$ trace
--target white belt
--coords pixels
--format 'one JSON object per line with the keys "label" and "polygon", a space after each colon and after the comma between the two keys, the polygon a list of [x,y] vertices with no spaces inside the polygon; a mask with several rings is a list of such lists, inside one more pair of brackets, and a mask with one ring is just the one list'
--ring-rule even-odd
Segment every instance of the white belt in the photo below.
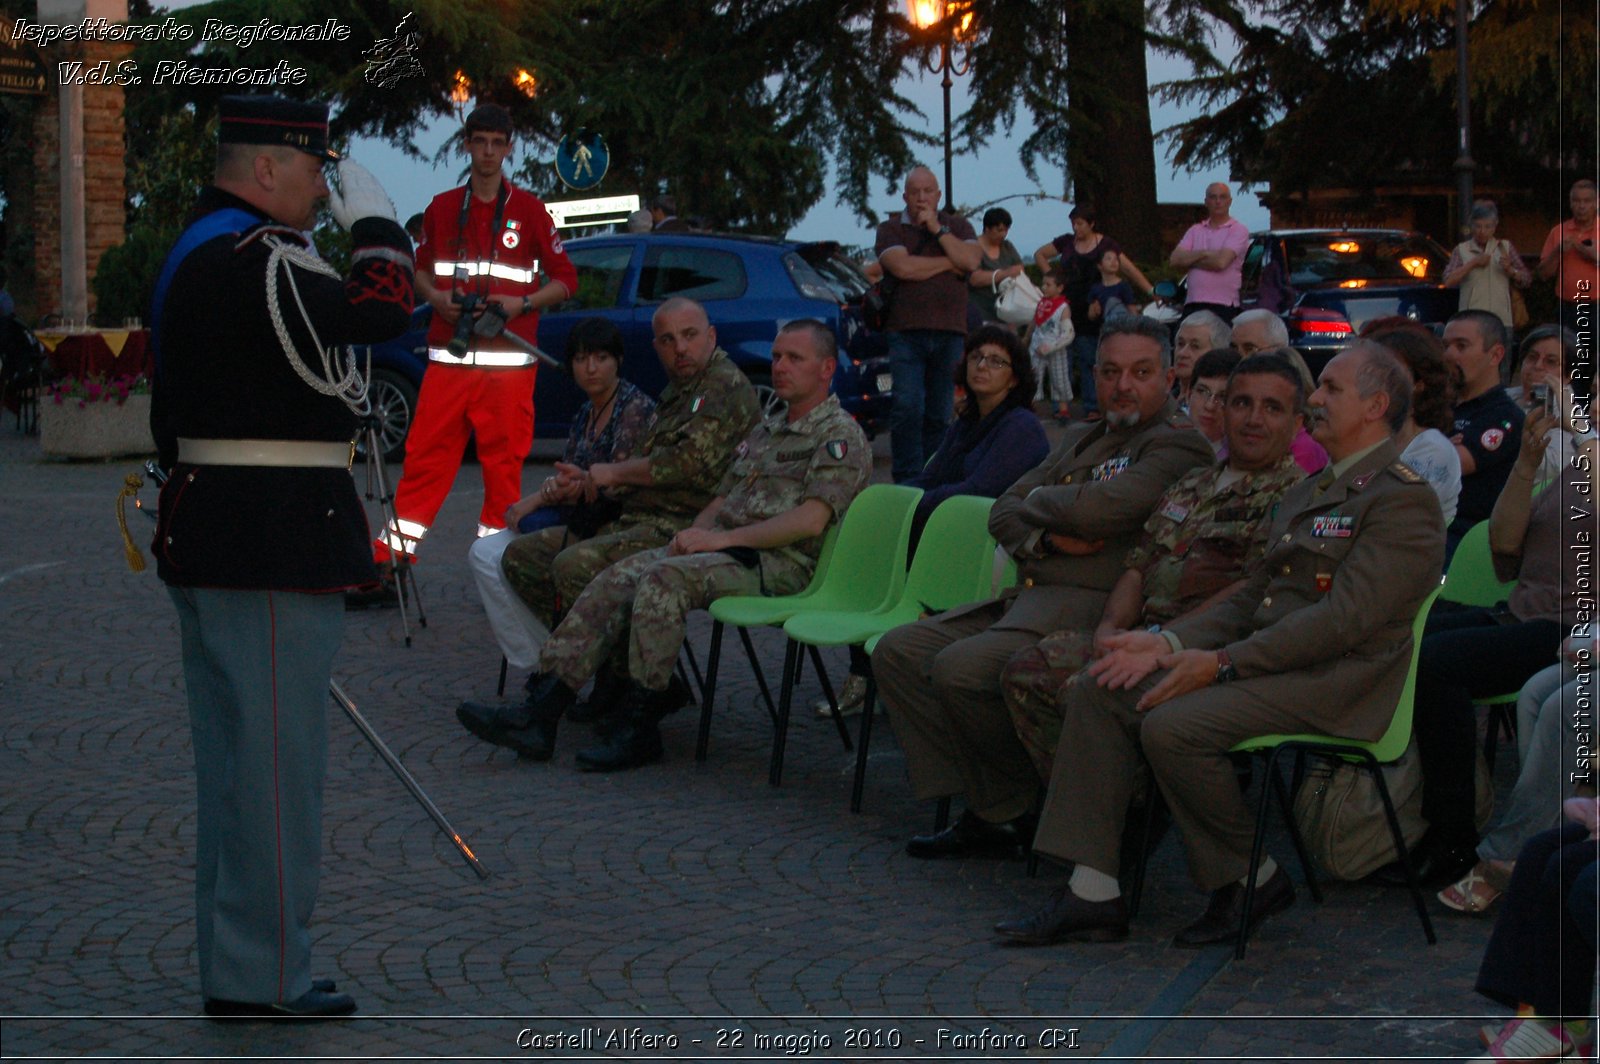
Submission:
{"label": "white belt", "polygon": [[179,438],[179,462],[200,465],[341,468],[348,469],[352,465],[355,451],[354,442],[342,442],[254,439],[199,439]]}
{"label": "white belt", "polygon": [[436,347],[429,347],[428,354],[430,361],[450,365],[507,368],[521,368],[534,365],[537,360],[534,356],[521,351],[489,350],[470,351],[463,356],[458,357],[449,352],[448,348]]}

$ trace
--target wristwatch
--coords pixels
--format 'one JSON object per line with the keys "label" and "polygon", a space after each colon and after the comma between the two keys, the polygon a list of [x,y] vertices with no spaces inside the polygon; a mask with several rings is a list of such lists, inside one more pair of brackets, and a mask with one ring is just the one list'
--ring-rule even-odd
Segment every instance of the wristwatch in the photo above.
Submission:
{"label": "wristwatch", "polygon": [[527,315],[533,312],[533,308],[531,302],[531,296],[525,294],[522,299],[521,310],[521,315]]}
{"label": "wristwatch", "polygon": [[939,237],[950,234],[951,230],[949,226],[941,224],[936,233],[936,238]]}
{"label": "wristwatch", "polygon": [[1226,649],[1219,649],[1216,653],[1218,666],[1214,682],[1221,683],[1226,683],[1237,679],[1237,671]]}

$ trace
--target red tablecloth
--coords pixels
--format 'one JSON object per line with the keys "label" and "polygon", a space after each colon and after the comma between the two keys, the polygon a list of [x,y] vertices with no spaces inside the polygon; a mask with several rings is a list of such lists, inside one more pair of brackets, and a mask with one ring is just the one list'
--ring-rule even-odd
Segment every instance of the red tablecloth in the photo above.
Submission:
{"label": "red tablecloth", "polygon": [[104,377],[151,375],[153,370],[147,329],[94,329],[85,331],[66,332],[43,330],[35,334],[47,351],[53,376]]}

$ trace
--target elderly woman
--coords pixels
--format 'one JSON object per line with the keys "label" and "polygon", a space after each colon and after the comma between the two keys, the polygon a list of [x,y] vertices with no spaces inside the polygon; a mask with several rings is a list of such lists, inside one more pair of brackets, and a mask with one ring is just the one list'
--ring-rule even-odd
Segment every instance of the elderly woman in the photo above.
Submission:
{"label": "elderly woman", "polygon": [[[505,580],[501,570],[501,557],[516,535],[564,525],[568,538],[585,539],[615,515],[616,506],[603,496],[591,503],[583,502],[579,485],[565,485],[552,475],[536,491],[513,504],[505,513],[507,529],[476,540],[469,550],[469,563],[492,629],[510,667],[527,670],[534,668],[548,631]],[[624,350],[622,336],[615,323],[591,317],[578,323],[569,335],[563,363],[587,399],[576,414],[562,460],[585,470],[595,463],[620,461],[630,456],[650,427],[655,409],[654,401],[620,376]]]}
{"label": "elderly woman", "polygon": [[983,323],[1000,324],[997,312],[998,286],[1000,282],[1019,275],[1024,271],[1023,261],[1017,249],[1007,238],[1013,217],[1006,210],[997,207],[987,210],[982,219],[983,228],[978,237],[981,256],[979,267],[969,274],[969,303],[977,309]]}
{"label": "elderly woman", "polygon": [[[996,498],[1049,454],[1049,441],[1031,405],[1036,383],[1031,363],[1019,338],[1001,325],[984,325],[967,337],[964,357],[956,370],[956,383],[966,393],[956,417],[920,475],[904,483],[924,490],[914,513],[907,558],[914,555],[927,520],[940,503],[956,494]],[[851,673],[839,697],[840,713],[859,713],[865,696],[866,655],[854,646],[851,651]],[[819,717],[831,715],[825,699],[814,704]]]}
{"label": "elderly woman", "polygon": [[1471,237],[1454,248],[1442,280],[1444,286],[1461,288],[1459,310],[1477,309],[1496,314],[1508,330],[1513,327],[1511,285],[1525,289],[1532,281],[1531,274],[1510,242],[1495,236],[1499,218],[1497,208],[1491,204],[1478,204],[1470,213]]}

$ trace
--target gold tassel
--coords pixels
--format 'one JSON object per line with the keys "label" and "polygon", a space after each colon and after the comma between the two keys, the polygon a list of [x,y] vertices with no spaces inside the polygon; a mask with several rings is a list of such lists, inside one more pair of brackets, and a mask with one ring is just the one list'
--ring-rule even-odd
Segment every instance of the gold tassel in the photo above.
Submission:
{"label": "gold tassel", "polygon": [[126,475],[124,486],[117,497],[116,506],[117,521],[121,532],[126,558],[131,571],[140,573],[146,569],[146,563],[141,552],[132,539],[125,517],[125,501],[135,496],[144,483],[137,474]]}

